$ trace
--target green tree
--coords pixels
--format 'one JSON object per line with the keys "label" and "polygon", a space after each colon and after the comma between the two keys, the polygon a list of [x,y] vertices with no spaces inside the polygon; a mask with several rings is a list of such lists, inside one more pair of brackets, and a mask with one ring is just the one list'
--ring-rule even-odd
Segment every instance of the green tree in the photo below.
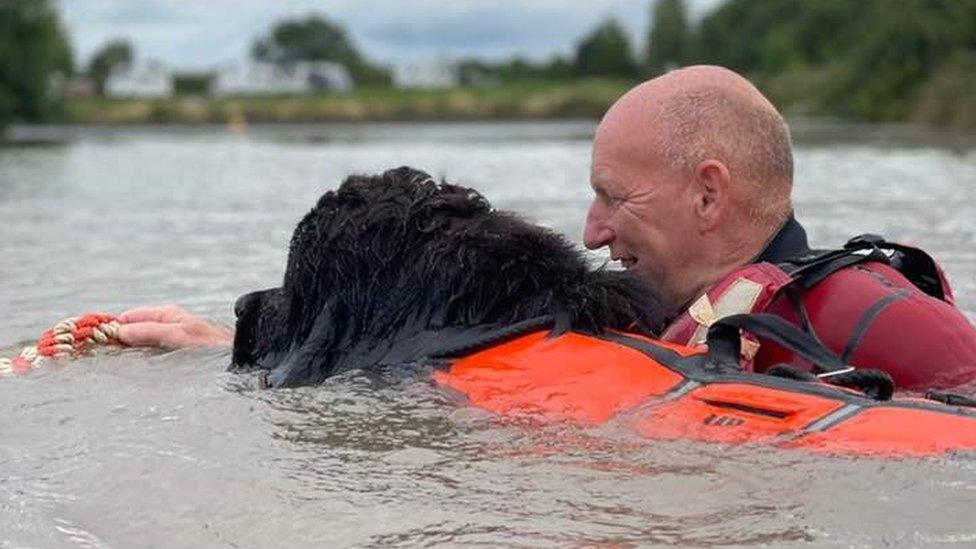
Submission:
{"label": "green tree", "polygon": [[870,120],[903,120],[910,112],[917,99],[920,88],[956,52],[973,47],[975,41],[973,17],[976,13],[973,8],[974,2],[959,0],[906,0],[899,4],[899,10],[893,10],[884,2],[875,0],[866,18],[874,23],[853,47],[828,100],[828,104],[839,112]]}
{"label": "green tree", "polygon": [[567,79],[571,77],[573,72],[573,65],[572,60],[562,56],[556,55],[549,60],[542,69],[544,77],[550,79]]}
{"label": "green tree", "polygon": [[803,8],[803,0],[730,0],[702,20],[696,40],[695,55],[698,61],[718,64],[740,72],[753,73],[774,73],[783,69],[793,52],[789,45],[791,41],[790,35]]}
{"label": "green tree", "polygon": [[462,59],[458,61],[457,66],[460,81],[464,84],[473,85],[482,85],[497,84],[503,82],[513,82],[537,80],[566,80],[573,76],[573,65],[572,61],[564,57],[557,55],[552,57],[548,61],[534,62],[517,56],[507,61],[491,62],[475,59]]}
{"label": "green tree", "polygon": [[257,60],[276,63],[287,63],[299,61],[329,61],[339,63],[346,67],[356,84],[389,84],[390,80],[389,72],[368,62],[360,53],[349,37],[345,29],[323,17],[316,15],[312,15],[302,19],[292,19],[281,21],[274,26],[267,37],[257,40],[252,47],[252,56]]}
{"label": "green tree", "polygon": [[50,87],[53,74],[69,75],[72,69],[72,53],[56,12],[48,0],[0,0],[0,127],[12,119],[39,121],[49,116],[57,106],[58,100]]}
{"label": "green tree", "polygon": [[946,103],[970,109],[968,100],[958,99],[959,82],[970,81],[966,75],[970,54],[976,54],[976,0],[903,0],[896,5],[889,0],[816,0],[729,0],[702,20],[696,36],[695,60],[723,65],[749,75],[787,105],[801,105],[810,112],[826,112],[865,120],[947,119],[944,108],[938,108],[940,94],[946,94]]}
{"label": "green tree", "polygon": [[132,62],[133,56],[133,50],[129,42],[122,40],[116,40],[110,42],[105,45],[95,54],[90,62],[88,71],[89,75],[95,83],[99,94],[103,94],[104,90],[105,84],[113,69],[117,67],[127,65]]}
{"label": "green tree", "polygon": [[690,35],[684,5],[682,0],[657,0],[653,5],[652,26],[648,34],[646,57],[647,70],[652,75],[663,74],[670,66],[683,65],[687,61]]}
{"label": "green tree", "polygon": [[577,47],[574,68],[577,75],[586,76],[606,76],[633,77],[637,75],[637,65],[633,57],[628,37],[618,22],[611,18],[602,23],[579,43]]}

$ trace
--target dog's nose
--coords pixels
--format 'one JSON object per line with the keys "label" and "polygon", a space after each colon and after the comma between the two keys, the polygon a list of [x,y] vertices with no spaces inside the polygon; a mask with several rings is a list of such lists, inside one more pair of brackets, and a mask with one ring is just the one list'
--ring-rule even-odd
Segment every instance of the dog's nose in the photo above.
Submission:
{"label": "dog's nose", "polygon": [[259,307],[264,295],[273,290],[264,290],[252,292],[243,295],[236,300],[234,307],[235,316],[239,318],[245,314],[250,309],[254,307]]}
{"label": "dog's nose", "polygon": [[234,309],[235,316],[239,318],[243,315],[249,301],[253,296],[254,292],[240,296],[235,302]]}

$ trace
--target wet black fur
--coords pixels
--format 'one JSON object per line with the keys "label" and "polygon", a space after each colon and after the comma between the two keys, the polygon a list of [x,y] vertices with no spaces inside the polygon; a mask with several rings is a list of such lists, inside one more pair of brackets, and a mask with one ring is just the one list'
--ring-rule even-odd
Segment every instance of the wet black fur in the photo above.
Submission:
{"label": "wet black fur", "polygon": [[628,329],[651,334],[661,328],[660,308],[645,287],[626,273],[589,268],[578,250],[557,233],[528,223],[513,214],[494,211],[486,200],[472,189],[433,181],[428,174],[402,166],[378,176],[351,176],[335,191],[326,192],[293,232],[283,287],[245,295],[236,303],[237,322],[232,369],[270,369],[270,382],[277,387],[315,384],[334,374],[351,368],[420,360],[520,321],[547,317],[556,328],[599,332],[603,328]]}

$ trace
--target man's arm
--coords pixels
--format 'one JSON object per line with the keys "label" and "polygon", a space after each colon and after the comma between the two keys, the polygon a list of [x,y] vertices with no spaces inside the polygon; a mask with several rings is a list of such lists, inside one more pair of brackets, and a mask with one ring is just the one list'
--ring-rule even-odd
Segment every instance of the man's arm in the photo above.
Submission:
{"label": "man's arm", "polygon": [[232,346],[234,334],[231,330],[205,321],[174,305],[135,308],[124,312],[116,318],[120,324],[119,339],[127,345],[157,347],[173,349],[208,346]]}
{"label": "man's arm", "polygon": [[[880,313],[862,333],[849,355],[851,364],[884,369],[893,375],[901,389],[920,390],[935,388],[953,388],[973,382],[976,378],[976,330],[961,311],[948,303],[918,293],[893,302]],[[851,344],[845,341],[845,349]]]}
{"label": "man's arm", "polygon": [[864,368],[882,369],[892,375],[900,389],[921,390],[932,388],[950,388],[976,380],[976,330],[963,313],[953,305],[924,294],[893,268],[879,263],[869,263],[839,271],[804,295],[803,299],[815,330],[824,343],[849,363]]}

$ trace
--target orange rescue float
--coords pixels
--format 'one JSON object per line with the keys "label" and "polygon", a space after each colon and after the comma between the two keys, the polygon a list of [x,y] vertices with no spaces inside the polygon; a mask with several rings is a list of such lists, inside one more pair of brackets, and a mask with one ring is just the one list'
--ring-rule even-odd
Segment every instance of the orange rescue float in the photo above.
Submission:
{"label": "orange rescue float", "polygon": [[[930,399],[891,399],[890,377],[874,371],[853,371],[820,345],[782,320],[768,315],[736,315],[719,321],[709,332],[708,351],[624,333],[589,334],[535,330],[454,358],[447,369],[434,374],[438,384],[465,393],[471,404],[499,414],[534,414],[551,419],[601,423],[627,411],[637,432],[652,439],[686,439],[730,443],[759,443],[839,454],[933,455],[955,450],[976,450],[976,410],[968,398],[934,393],[942,402]],[[787,345],[821,368],[821,378],[794,372],[805,380],[771,375],[743,372],[738,365],[740,328]],[[863,380],[862,391],[825,382],[844,377]]]}

